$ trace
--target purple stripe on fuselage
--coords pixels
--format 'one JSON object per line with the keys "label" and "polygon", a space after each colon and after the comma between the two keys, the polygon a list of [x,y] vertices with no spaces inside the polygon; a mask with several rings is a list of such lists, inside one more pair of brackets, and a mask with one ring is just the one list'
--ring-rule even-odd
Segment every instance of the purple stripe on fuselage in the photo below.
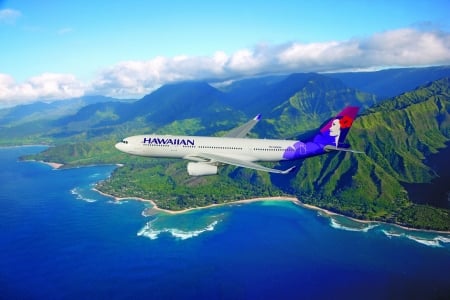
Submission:
{"label": "purple stripe on fuselage", "polygon": [[311,156],[319,154],[324,152],[323,147],[322,145],[322,147],[318,144],[314,142],[308,142],[304,143],[300,141],[299,141],[292,146],[294,147],[289,147],[283,154],[283,158],[287,160],[293,160]]}

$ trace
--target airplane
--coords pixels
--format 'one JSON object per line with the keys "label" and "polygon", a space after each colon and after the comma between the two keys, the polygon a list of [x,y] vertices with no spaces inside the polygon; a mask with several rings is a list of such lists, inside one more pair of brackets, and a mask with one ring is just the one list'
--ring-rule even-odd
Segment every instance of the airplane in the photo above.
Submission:
{"label": "airplane", "polygon": [[358,153],[363,152],[349,149],[349,145],[343,143],[359,111],[359,107],[347,106],[338,114],[323,125],[312,139],[303,142],[298,140],[261,139],[245,138],[250,131],[261,119],[260,114],[241,126],[233,129],[221,137],[159,135],[159,134],[131,136],[124,139],[115,145],[117,149],[128,154],[147,157],[168,158],[179,158],[191,161],[187,165],[187,173],[192,176],[214,175],[218,173],[218,167],[222,165],[230,165],[279,174],[289,174],[296,166],[283,170],[268,168],[255,162],[272,162],[296,160],[324,154],[334,151],[340,151]]}

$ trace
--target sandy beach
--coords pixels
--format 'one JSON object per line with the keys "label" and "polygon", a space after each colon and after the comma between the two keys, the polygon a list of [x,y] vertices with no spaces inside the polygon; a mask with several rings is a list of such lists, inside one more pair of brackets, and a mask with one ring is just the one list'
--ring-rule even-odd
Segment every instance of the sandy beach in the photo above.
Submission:
{"label": "sandy beach", "polygon": [[53,168],[54,169],[59,169],[63,167],[65,165],[63,164],[54,162],[50,162],[39,160],[40,161],[34,160],[28,160],[26,161],[37,162],[44,164],[45,164]]}
{"label": "sandy beach", "polygon": [[58,169],[64,166],[65,165],[60,163],[50,162],[40,161],[40,162],[50,166],[54,169]]}
{"label": "sandy beach", "polygon": [[[176,211],[159,208],[154,200],[140,198],[138,197],[116,197],[102,192],[94,188],[95,191],[105,196],[112,198],[116,201],[133,200],[150,203],[153,205],[152,209],[156,211],[163,212],[169,214],[180,214],[192,211],[203,209],[228,205],[242,204],[263,201],[289,201],[301,206],[305,204],[300,202],[297,198],[293,197],[276,197],[256,198],[240,200],[233,201],[229,202],[214,204],[209,205],[201,207],[188,208],[181,210]],[[321,210],[319,207],[317,210]],[[324,212],[328,212],[325,209]]]}

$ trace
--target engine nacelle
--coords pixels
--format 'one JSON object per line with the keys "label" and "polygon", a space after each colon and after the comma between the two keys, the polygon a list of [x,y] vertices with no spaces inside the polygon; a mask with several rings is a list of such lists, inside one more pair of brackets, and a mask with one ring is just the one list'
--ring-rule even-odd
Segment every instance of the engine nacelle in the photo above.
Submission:
{"label": "engine nacelle", "polygon": [[200,162],[196,163],[190,161],[187,165],[187,170],[189,175],[193,176],[214,175],[218,173],[218,167],[210,164]]}

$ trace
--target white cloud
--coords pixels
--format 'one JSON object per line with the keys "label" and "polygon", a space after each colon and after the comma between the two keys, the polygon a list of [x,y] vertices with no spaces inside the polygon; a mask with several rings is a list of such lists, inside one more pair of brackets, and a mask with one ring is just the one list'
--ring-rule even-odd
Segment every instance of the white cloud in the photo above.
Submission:
{"label": "white cloud", "polygon": [[299,43],[295,42],[281,45],[259,45],[252,49],[241,49],[230,55],[219,51],[210,57],[195,57],[181,56],[169,58],[165,57],[159,57],[146,61],[135,61],[123,62],[101,72],[98,77],[92,85],[92,89],[111,96],[122,96],[150,92],[162,84],[184,80],[207,80],[212,78],[225,80],[259,74],[299,72],[322,72],[384,68],[391,66],[396,67],[422,66],[450,64],[450,33],[435,31],[423,31],[412,29],[400,29],[376,34],[367,38],[356,38],[346,41],[334,41],[318,43]]}
{"label": "white cloud", "polygon": [[122,62],[102,71],[98,77],[92,84],[90,92],[113,96],[126,97],[130,95],[143,95],[153,90],[163,84],[188,80],[204,80],[214,78],[221,78],[225,75],[224,68],[224,63],[228,60],[228,56],[222,52],[217,52],[211,57],[201,57],[177,56],[170,58],[159,56],[147,61],[128,61]]}
{"label": "white cloud", "polygon": [[45,73],[38,76],[33,77],[22,83],[15,82],[14,78],[6,74],[0,74],[0,107],[5,106],[10,106],[16,104],[29,102],[37,100],[56,100],[83,96],[86,87],[74,77],[76,76],[69,74],[63,74]]}
{"label": "white cloud", "polygon": [[17,19],[22,15],[20,11],[12,9],[3,9],[1,10],[0,11],[0,23],[10,24],[14,24]]}
{"label": "white cloud", "polygon": [[352,39],[345,41],[333,41],[318,43],[303,43],[295,42],[276,45],[260,44],[251,49],[241,49],[230,55],[219,51],[210,56],[189,56],[183,55],[172,57],[159,56],[145,61],[123,61],[100,71],[95,80],[88,84],[82,84],[74,76],[65,74],[43,74],[30,79],[23,83],[17,83],[7,75],[0,75],[0,101],[27,101],[37,99],[52,99],[79,96],[84,92],[90,94],[99,94],[122,98],[127,97],[139,98],[166,83],[188,80],[232,80],[259,74],[305,72],[329,72],[345,70],[372,70],[377,68],[439,65],[450,65],[450,33],[437,31],[423,31],[415,29],[399,29],[375,34],[369,37]]}
{"label": "white cloud", "polygon": [[371,65],[398,65],[403,66],[418,65],[441,64],[450,64],[450,34],[436,31],[432,32],[423,32],[410,29],[401,29],[380,34],[376,34],[370,38],[361,42],[360,46],[362,55],[361,58],[366,59]]}

